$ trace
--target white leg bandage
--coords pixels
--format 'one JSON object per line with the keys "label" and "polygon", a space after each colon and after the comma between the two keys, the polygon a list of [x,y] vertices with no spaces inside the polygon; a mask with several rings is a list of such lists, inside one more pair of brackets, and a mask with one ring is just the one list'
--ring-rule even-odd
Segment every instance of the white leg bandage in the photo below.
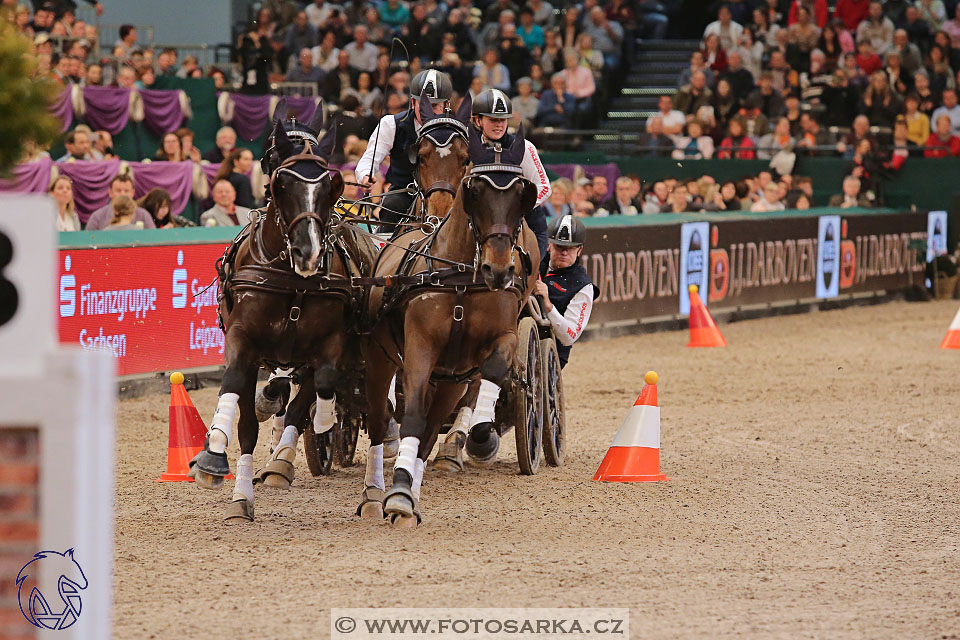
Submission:
{"label": "white leg bandage", "polygon": [[487,422],[493,422],[495,415],[495,406],[500,394],[500,387],[490,381],[482,380],[480,389],[476,403],[470,422],[471,427],[477,424]]}
{"label": "white leg bandage", "polygon": [[410,475],[412,479],[415,475],[416,463],[420,443],[419,438],[413,437],[405,437],[401,439],[398,455],[394,467],[394,472],[398,469],[405,469]]}
{"label": "white leg bandage", "polygon": [[296,426],[290,425],[285,427],[278,444],[277,448],[291,447],[296,448],[297,439],[299,435]]}
{"label": "white leg bandage", "polygon": [[384,449],[383,444],[372,446],[368,449],[365,479],[365,486],[370,487],[376,487],[381,490],[385,490],[385,485],[383,465]]}
{"label": "white leg bandage", "polygon": [[276,450],[282,437],[284,430],[284,426],[285,416],[273,416],[272,420],[271,449]]}
{"label": "white leg bandage", "polygon": [[313,425],[315,433],[320,434],[327,432],[336,424],[336,406],[335,397],[330,399],[324,399],[318,396],[317,399],[316,411]]}
{"label": "white leg bandage", "polygon": [[212,422],[210,434],[210,452],[224,453],[231,440],[234,420],[237,412],[239,395],[234,393],[224,393],[219,398],[218,406]]}
{"label": "white leg bandage", "polygon": [[415,472],[413,476],[413,480],[411,489],[414,496],[419,502],[420,498],[420,494],[423,476],[425,465],[425,461],[418,458],[415,461]]}
{"label": "white leg bandage", "polygon": [[396,373],[392,378],[388,393],[388,399],[393,407],[396,408],[396,389],[395,391],[396,383]]}
{"label": "white leg bandage", "polygon": [[232,500],[245,499],[253,503],[254,499],[253,480],[253,460],[251,454],[245,454],[240,456],[237,462],[237,470],[234,491]]}
{"label": "white leg bandage", "polygon": [[467,433],[471,424],[471,419],[474,413],[472,408],[464,406],[460,409],[448,436],[452,435],[456,432]]}

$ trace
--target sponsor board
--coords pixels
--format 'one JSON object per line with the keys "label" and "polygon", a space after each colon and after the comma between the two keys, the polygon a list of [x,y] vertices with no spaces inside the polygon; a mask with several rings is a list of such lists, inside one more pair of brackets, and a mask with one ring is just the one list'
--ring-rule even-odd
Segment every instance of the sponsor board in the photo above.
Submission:
{"label": "sponsor board", "polygon": [[697,222],[681,224],[680,251],[679,312],[683,314],[689,314],[689,285],[697,286],[704,304],[708,304],[707,296],[703,295],[707,290],[707,286],[709,275],[709,243],[710,223],[706,222]]}
{"label": "sponsor board", "polygon": [[947,253],[947,211],[930,211],[927,216],[927,262],[931,262],[935,256],[943,255]]}
{"label": "sponsor board", "polygon": [[821,216],[819,222],[817,253],[817,266],[816,297],[822,299],[833,298],[839,295],[839,258],[840,232],[841,218],[837,215]]}

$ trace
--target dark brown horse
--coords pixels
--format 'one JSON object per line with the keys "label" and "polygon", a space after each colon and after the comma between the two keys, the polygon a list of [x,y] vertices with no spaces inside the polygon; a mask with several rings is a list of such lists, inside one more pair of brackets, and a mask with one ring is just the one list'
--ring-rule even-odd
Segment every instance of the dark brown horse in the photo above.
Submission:
{"label": "dark brown horse", "polygon": [[373,274],[380,285],[371,290],[366,311],[378,320],[364,348],[367,365],[368,427],[374,446],[380,442],[388,420],[386,398],[391,378],[402,363],[405,406],[401,428],[401,442],[391,489],[383,495],[381,487],[371,486],[369,468],[363,498],[362,515],[379,515],[373,505],[382,494],[383,508],[396,526],[414,526],[420,521],[419,492],[425,462],[436,441],[440,426],[464,395],[468,381],[481,375],[501,386],[512,369],[518,343],[517,326],[522,301],[526,301],[535,282],[539,254],[534,234],[523,223],[523,215],[536,204],[536,187],[523,178],[519,165],[525,148],[522,129],[510,149],[487,150],[471,128],[468,152],[461,157],[464,164],[475,162],[454,197],[443,191],[427,204],[446,214],[435,234],[407,233],[382,250]]}
{"label": "dark brown horse", "polygon": [[221,269],[221,297],[219,310],[225,333],[225,370],[218,405],[203,452],[196,459],[196,482],[204,488],[218,488],[229,471],[226,450],[232,438],[233,422],[239,405],[238,433],[241,451],[233,497],[226,518],[253,520],[253,453],[260,428],[253,408],[258,367],[304,366],[313,369],[313,379],[301,388],[296,417],[287,416],[286,428],[270,462],[274,469],[291,471],[298,433],[303,429],[303,415],[315,399],[316,409],[312,427],[316,434],[328,434],[335,424],[335,393],[347,359],[357,349],[350,346],[356,323],[358,292],[351,279],[368,273],[375,257],[374,245],[334,218],[331,212],[344,187],[341,175],[326,165],[337,135],[333,126],[313,149],[308,141],[299,153],[278,120],[273,132],[279,158],[286,158],[270,175],[271,201],[264,215],[241,234],[225,255]]}

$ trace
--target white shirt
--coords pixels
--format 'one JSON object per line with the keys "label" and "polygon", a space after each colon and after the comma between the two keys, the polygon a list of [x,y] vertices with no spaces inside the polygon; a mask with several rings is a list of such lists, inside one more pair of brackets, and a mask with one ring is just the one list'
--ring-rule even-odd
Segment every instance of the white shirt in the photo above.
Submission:
{"label": "white shirt", "polygon": [[705,30],[703,36],[704,41],[710,35],[717,35],[723,49],[732,49],[738,45],[743,29],[742,25],[732,20],[728,24],[726,30],[718,19],[708,25]]}
{"label": "white shirt", "polygon": [[304,10],[311,25],[320,30],[325,24],[329,16],[334,9],[340,9],[341,13],[344,10],[339,5],[325,2],[322,7],[318,7],[313,3],[307,6]]}
{"label": "white shirt", "polygon": [[346,45],[343,50],[349,54],[349,65],[362,71],[372,72],[376,70],[377,63],[377,59],[379,55],[379,50],[377,46],[369,42],[365,42],[362,46],[355,41]]}
{"label": "white shirt", "polygon": [[562,316],[555,305],[548,313],[547,317],[555,331],[557,339],[563,345],[570,346],[578,340],[589,321],[593,304],[593,284],[585,286],[575,294],[568,305],[565,313]]}

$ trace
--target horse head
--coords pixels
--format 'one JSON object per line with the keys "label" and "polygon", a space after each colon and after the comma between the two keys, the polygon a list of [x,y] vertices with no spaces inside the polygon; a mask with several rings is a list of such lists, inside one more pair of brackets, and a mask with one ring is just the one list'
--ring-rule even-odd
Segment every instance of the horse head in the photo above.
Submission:
{"label": "horse head", "polygon": [[522,125],[509,148],[503,149],[496,143],[492,149],[484,145],[475,131],[470,129],[470,156],[474,164],[463,184],[462,204],[478,247],[478,269],[485,283],[490,290],[501,290],[509,286],[516,274],[515,251],[524,215],[536,205],[537,187],[524,177],[520,165],[526,148]]}
{"label": "horse head", "polygon": [[280,121],[276,121],[273,132],[275,151],[281,160],[270,176],[271,207],[284,238],[296,273],[304,277],[315,275],[319,268],[327,235],[332,209],[343,191],[344,185],[340,172],[328,170],[327,161],[333,150],[336,138],[335,122],[318,141],[315,149],[308,139],[299,150]]}
{"label": "horse head", "polygon": [[[305,143],[310,143],[315,149],[318,145],[320,133],[323,127],[323,106],[322,102],[318,104],[310,120],[306,123],[297,120],[295,116],[288,117],[288,109],[285,98],[280,98],[274,110],[274,121],[281,123],[288,136],[293,143],[295,152],[302,151]],[[278,150],[276,136],[272,131],[266,142],[266,149],[260,164],[264,175],[269,177],[286,157],[282,157]]]}
{"label": "horse head", "polygon": [[463,98],[456,114],[449,111],[439,114],[435,112],[428,96],[424,93],[418,102],[418,107],[421,124],[417,142],[410,150],[411,160],[414,164],[415,180],[422,193],[422,217],[430,215],[442,218],[451,209],[459,185],[463,179],[469,166],[468,139],[469,121],[472,103],[469,93]]}

